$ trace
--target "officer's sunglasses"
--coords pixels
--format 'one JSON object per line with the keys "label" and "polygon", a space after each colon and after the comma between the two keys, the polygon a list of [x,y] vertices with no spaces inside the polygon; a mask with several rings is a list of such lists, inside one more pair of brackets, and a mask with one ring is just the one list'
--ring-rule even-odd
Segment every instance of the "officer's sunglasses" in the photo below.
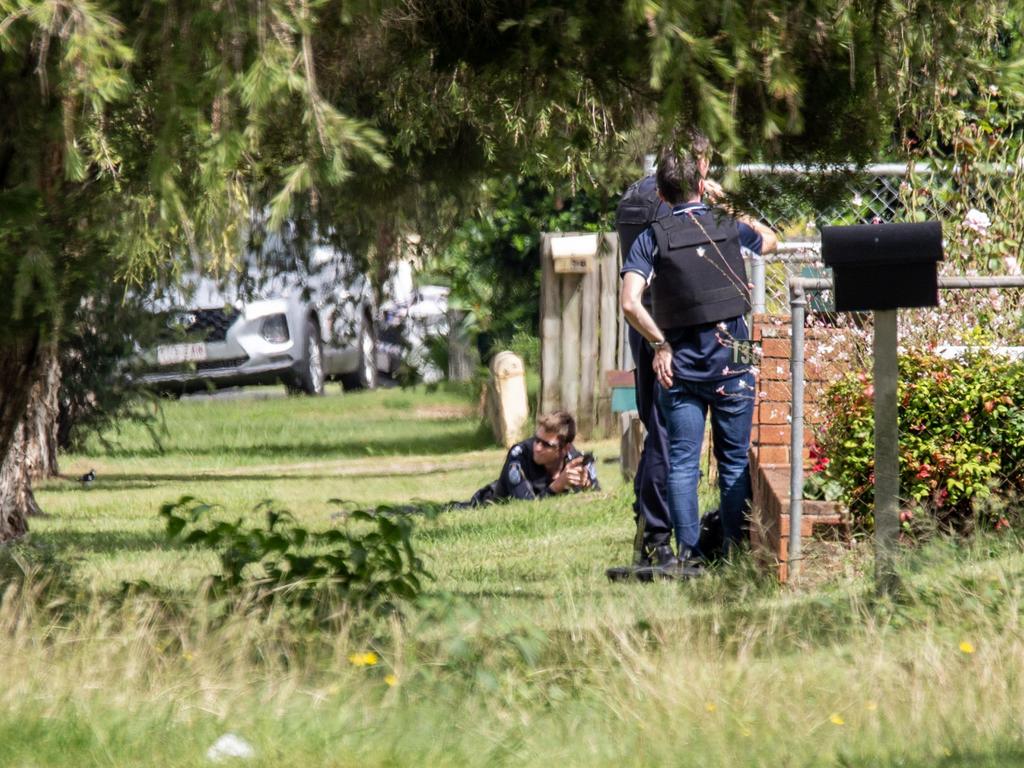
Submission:
{"label": "officer's sunglasses", "polygon": [[557,440],[553,441],[548,441],[544,439],[539,435],[535,435],[535,440],[539,442],[543,445],[550,449],[557,449],[561,447],[561,443]]}

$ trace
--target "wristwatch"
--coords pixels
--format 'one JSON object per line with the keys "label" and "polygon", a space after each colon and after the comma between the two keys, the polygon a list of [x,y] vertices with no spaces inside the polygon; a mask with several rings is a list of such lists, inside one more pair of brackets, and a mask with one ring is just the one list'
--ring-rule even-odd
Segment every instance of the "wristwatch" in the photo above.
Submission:
{"label": "wristwatch", "polygon": [[649,342],[652,350],[656,352],[664,348],[668,350],[669,345],[667,340],[663,339],[663,340],[655,342]]}

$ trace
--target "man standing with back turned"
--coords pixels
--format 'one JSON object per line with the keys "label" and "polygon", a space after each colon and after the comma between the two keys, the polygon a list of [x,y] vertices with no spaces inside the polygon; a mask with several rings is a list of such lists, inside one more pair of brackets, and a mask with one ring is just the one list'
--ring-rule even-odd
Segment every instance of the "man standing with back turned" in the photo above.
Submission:
{"label": "man standing with back turned", "polygon": [[[674,529],[668,503],[667,482],[669,461],[667,432],[656,404],[658,387],[653,370],[653,350],[636,329],[629,326],[627,337],[635,368],[635,383],[637,411],[646,433],[634,481],[635,502],[634,511],[637,527],[634,543],[634,567],[662,569],[676,565],[671,543]],[[653,221],[672,215],[672,207],[659,198],[653,169],[650,174],[631,185],[621,197],[616,213],[616,228],[622,253],[627,255],[636,239]],[[697,161],[700,175],[706,177],[709,166],[711,151],[710,143],[704,135],[692,130],[688,136],[691,151]],[[609,578],[618,578],[625,574],[636,575],[635,570],[614,568],[609,570]],[[643,292],[644,307],[650,311],[650,289]]]}
{"label": "man standing with back turned", "polygon": [[[659,385],[657,406],[668,431],[669,450],[668,498],[681,566],[700,564],[698,490],[700,456],[707,415],[710,410],[714,454],[718,465],[721,516],[726,549],[740,541],[750,490],[748,451],[755,396],[754,377],[749,367],[734,362],[735,342],[750,338],[744,315],[751,305],[742,251],[760,254],[775,250],[777,240],[772,230],[753,219],[732,216],[701,203],[705,182],[698,160],[691,155],[667,150],[659,159],[656,177],[659,195],[672,209],[672,215],[653,222],[635,241],[622,268],[621,303],[626,318],[653,348],[653,371]],[[641,298],[650,283],[651,311],[644,308]]]}

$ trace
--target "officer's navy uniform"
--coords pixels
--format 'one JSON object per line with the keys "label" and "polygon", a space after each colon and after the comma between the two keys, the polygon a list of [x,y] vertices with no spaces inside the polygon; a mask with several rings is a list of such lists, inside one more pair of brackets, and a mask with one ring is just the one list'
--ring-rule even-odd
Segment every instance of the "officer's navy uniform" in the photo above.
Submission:
{"label": "officer's navy uniform", "polygon": [[[749,338],[744,314],[750,305],[742,251],[760,254],[763,241],[755,229],[697,201],[674,206],[670,216],[655,221],[635,239],[620,273],[637,272],[650,286],[650,314],[664,333],[672,352],[673,389],[653,388],[658,394],[656,411],[668,427],[668,416],[680,403],[698,398],[715,405],[710,409],[722,492],[722,526],[727,541],[738,541],[743,524],[743,507],[750,492],[746,458],[753,404],[753,376],[749,366],[734,363],[733,341]],[[682,453],[700,445],[704,429],[702,425],[693,435],[680,433],[669,441],[669,498],[673,522],[680,547],[696,550],[700,516],[696,507],[696,479],[699,474],[699,454],[684,461],[672,459],[673,445]],[[692,489],[672,492],[671,487]]]}
{"label": "officer's navy uniform", "polygon": [[[673,528],[667,497],[668,451],[667,431],[656,404],[656,379],[653,369],[653,351],[638,330],[627,324],[627,337],[635,367],[635,387],[638,415],[645,428],[646,434],[634,482],[634,512],[637,519],[638,537],[635,547],[639,553],[653,551],[656,547],[671,544]],[[616,228],[622,253],[628,255],[635,240],[653,221],[671,216],[672,208],[659,199],[655,176],[651,175],[636,182],[624,193],[616,215]],[[644,290],[643,303],[649,312],[652,308],[650,290]]]}
{"label": "officer's navy uniform", "polygon": [[[549,487],[551,480],[544,466],[535,462],[533,456],[533,446],[536,438],[532,437],[515,445],[509,450],[502,470],[498,479],[477,491],[469,502],[469,506],[478,506],[491,502],[515,499],[524,500],[543,498],[552,495]],[[595,467],[591,462],[586,468],[590,476],[591,489],[599,490]],[[571,445],[564,462],[567,463],[582,455]]]}

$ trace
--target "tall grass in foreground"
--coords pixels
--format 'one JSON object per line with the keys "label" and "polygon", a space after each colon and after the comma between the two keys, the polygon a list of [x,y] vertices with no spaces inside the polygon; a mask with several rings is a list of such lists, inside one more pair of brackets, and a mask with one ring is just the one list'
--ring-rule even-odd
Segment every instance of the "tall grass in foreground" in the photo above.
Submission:
{"label": "tall grass in foreground", "polygon": [[[788,766],[849,765],[1003,765],[1024,763],[1024,636],[1021,631],[1022,562],[1018,540],[981,537],[969,547],[938,541],[907,557],[904,596],[896,602],[875,603],[866,582],[814,594],[786,593],[754,577],[743,562],[693,585],[622,586],[641,602],[650,590],[676,593],[678,612],[644,615],[615,606],[602,615],[568,609],[558,628],[503,624],[478,603],[438,593],[398,617],[346,623],[319,632],[239,603],[225,613],[206,599],[168,603],[150,596],[63,598],[36,575],[6,589],[0,608],[0,688],[5,715],[0,726],[0,766],[195,766],[218,735],[233,731],[252,743],[258,756],[250,765],[613,765]],[[587,594],[567,594],[566,606],[587,601]]]}
{"label": "tall grass in foreground", "polygon": [[[218,519],[260,522],[253,505],[272,497],[311,532],[338,527],[332,497],[363,505],[463,498],[496,475],[505,451],[485,447],[471,403],[457,394],[387,391],[310,399],[172,403],[165,412],[171,436],[162,455],[130,430],[120,436],[120,453],[63,457],[69,475],[96,467],[98,480],[88,489],[68,479],[51,481],[38,493],[50,517],[34,520],[31,541],[11,548],[32,576],[4,573],[0,618],[0,766],[199,766],[213,741],[230,731],[255,745],[257,766],[497,765],[636,766],[1003,765],[1024,762],[1022,731],[1021,545],[1013,536],[982,536],[970,544],[938,540],[907,555],[903,599],[877,604],[862,568],[871,553],[838,548],[796,592],[779,587],[744,561],[693,584],[612,585],[603,568],[627,561],[632,537],[631,490],[605,461],[619,452],[613,441],[597,445],[603,492],[418,519],[412,545],[436,578],[419,604],[403,606],[403,619],[361,616],[320,628],[251,602],[228,605],[196,596],[203,576],[217,571],[218,553],[167,541],[157,509],[187,493],[221,505]],[[118,591],[125,581],[149,581],[160,596]]]}

